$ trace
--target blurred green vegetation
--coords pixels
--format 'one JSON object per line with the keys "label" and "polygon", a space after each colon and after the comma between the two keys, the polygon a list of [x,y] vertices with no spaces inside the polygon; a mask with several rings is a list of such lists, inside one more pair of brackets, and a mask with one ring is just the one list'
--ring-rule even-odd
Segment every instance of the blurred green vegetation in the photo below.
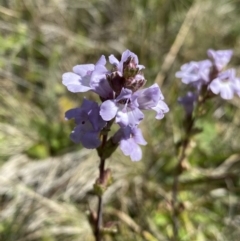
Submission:
{"label": "blurred green vegetation", "polygon": [[[156,79],[171,110],[162,121],[157,121],[152,113],[146,113],[146,118],[141,126],[148,144],[144,149],[144,156],[141,162],[128,165],[134,170],[124,177],[127,181],[122,184],[120,192],[113,195],[105,205],[105,219],[120,221],[118,234],[106,237],[106,241],[135,240],[139,241],[172,240],[171,191],[175,167],[177,163],[175,145],[183,135],[183,125],[184,113],[176,100],[188,90],[174,75],[181,65],[188,61],[205,59],[207,49],[233,49],[235,54],[229,66],[236,68],[239,76],[240,52],[240,0],[205,0],[201,1],[185,0],[134,0],[130,1],[102,0],[48,0],[0,0],[0,160],[3,168],[12,157],[24,154],[33,161],[32,165],[50,157],[60,157],[65,154],[80,150],[81,146],[73,144],[68,137],[75,124],[64,120],[64,111],[79,106],[84,95],[94,100],[94,95],[87,93],[85,95],[69,93],[61,83],[61,75],[71,70],[74,65],[84,63],[95,63],[102,54],[120,56],[125,49],[129,49],[139,55],[140,63],[146,66],[145,75],[149,87]],[[228,241],[239,240],[240,234],[240,188],[239,172],[240,168],[240,102],[238,98],[231,101],[224,101],[216,97],[207,107],[205,117],[198,120],[197,125],[204,130],[192,140],[187,169],[180,178],[179,198],[181,202],[179,217],[179,228],[180,240],[187,241]],[[27,205],[19,192],[9,197],[7,192],[0,189],[0,241],[46,241],[91,240],[73,229],[82,224],[88,196],[82,200],[68,200],[59,195],[43,197],[46,203],[56,202],[59,207],[69,207],[63,213],[46,216],[39,229],[28,228],[41,217],[39,202]],[[167,65],[167,70],[162,67],[181,27],[188,25],[192,22],[182,44],[173,57],[173,64]],[[187,15],[197,5],[199,10],[193,14],[188,22],[183,23]],[[9,202],[13,205],[12,212],[4,213]],[[118,159],[131,162],[122,155]],[[70,229],[57,230],[64,225]],[[161,81],[157,80],[158,73],[162,75]],[[28,185],[34,191],[35,186]],[[110,159],[109,166],[114,165]]]}

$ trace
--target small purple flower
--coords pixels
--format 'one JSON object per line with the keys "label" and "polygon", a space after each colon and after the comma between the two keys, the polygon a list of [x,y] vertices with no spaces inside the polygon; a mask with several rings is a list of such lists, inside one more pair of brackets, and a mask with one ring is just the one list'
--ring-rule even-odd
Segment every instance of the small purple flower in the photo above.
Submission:
{"label": "small purple flower", "polygon": [[218,71],[222,71],[224,67],[228,64],[233,54],[233,51],[231,50],[218,50],[216,51],[212,49],[209,49],[207,52],[209,59],[210,57],[213,61],[214,66],[215,66]]}
{"label": "small purple flower", "polygon": [[123,88],[120,94],[116,99],[108,100],[107,100],[101,104],[100,109],[100,114],[105,121],[108,121],[116,117],[116,124],[117,122],[120,126],[137,125],[138,125],[143,118],[144,118],[144,114],[140,111],[138,107],[138,103],[136,101],[136,97],[134,100],[131,90]]}
{"label": "small purple flower", "polygon": [[183,105],[183,106],[185,110],[187,115],[191,115],[193,111],[195,102],[197,101],[197,96],[196,94],[192,92],[188,92],[187,95],[178,98],[178,102],[182,105]]}
{"label": "small purple flower", "polygon": [[97,103],[95,102],[84,99],[81,107],[79,108],[72,109],[68,110],[65,114],[65,118],[68,120],[69,119],[74,118],[77,125],[74,129],[70,135],[71,140],[76,143],[80,143],[85,147],[89,149],[93,149],[98,147],[99,145],[100,147],[101,142],[99,138],[100,132],[106,124],[106,123],[101,117],[99,114],[100,109]]}
{"label": "small purple flower", "polygon": [[205,84],[209,82],[209,77],[212,65],[211,61],[207,60],[202,60],[204,61],[195,62],[197,61],[192,61],[181,66],[180,71],[176,72],[176,75],[174,75],[178,78],[181,78],[183,83],[186,84],[190,84],[194,83],[199,82],[202,84]]}
{"label": "small purple flower", "polygon": [[141,160],[142,156],[142,151],[139,145],[146,145],[147,143],[143,137],[142,134],[141,130],[135,126],[126,126],[128,127],[121,128],[117,131],[113,137],[113,142],[115,143],[119,143],[120,147],[120,148],[124,154],[125,155],[130,157],[132,161],[137,161]]}
{"label": "small purple flower", "polygon": [[96,64],[97,65],[91,64],[89,64],[77,65],[73,67],[73,72],[68,72],[63,74],[62,79],[62,83],[67,87],[69,91],[76,93],[77,92],[86,92],[90,90],[96,93],[100,96],[105,99],[112,97],[112,90],[106,78],[106,73],[107,75],[108,71],[105,66],[106,62],[105,56],[102,55],[101,57]]}
{"label": "small purple flower", "polygon": [[121,61],[117,60],[113,55],[109,55],[109,61],[113,66],[112,70],[108,71],[105,66],[107,61],[103,55],[96,64],[86,64],[73,67],[73,72],[64,73],[62,77],[62,83],[73,93],[91,91],[98,94],[102,103],[99,108],[97,103],[84,99],[82,106],[79,108],[72,109],[66,112],[66,119],[74,118],[77,125],[74,129],[70,136],[75,143],[80,143],[85,147],[90,149],[99,147],[101,143],[100,138],[101,131],[106,125],[108,121],[114,120],[120,125],[120,130],[115,134],[113,139],[118,139],[116,143],[120,143],[120,147],[124,154],[130,156],[133,161],[141,160],[142,152],[138,144],[147,145],[143,137],[140,129],[136,128],[144,117],[142,110],[153,110],[157,112],[156,119],[162,119],[169,109],[164,100],[164,98],[158,85],[154,84],[148,88],[139,90],[146,82],[143,73],[144,66],[139,64],[137,55],[127,49],[122,55]]}
{"label": "small purple flower", "polygon": [[120,94],[116,99],[108,100],[102,103],[100,110],[100,114],[104,120],[108,121],[112,119],[116,116],[116,122],[121,126],[125,126],[132,125],[130,126],[138,125],[145,115],[140,111],[143,110],[152,109],[157,112],[156,119],[162,119],[165,113],[169,112],[169,108],[163,100],[164,98],[162,94],[158,85],[154,84],[148,88],[141,90],[139,90],[133,93],[131,90],[123,88]]}
{"label": "small purple flower", "polygon": [[163,100],[164,100],[164,97],[158,85],[156,83],[154,84],[148,88],[147,88],[140,90],[139,90],[133,94],[134,98],[137,97],[136,99],[139,106],[139,109],[146,110],[151,109],[157,112],[156,119],[161,119],[165,116],[163,115],[169,111],[169,109],[167,105]]}
{"label": "small purple flower", "polygon": [[230,69],[228,70],[223,72],[219,74],[217,78],[216,78],[210,83],[209,88],[214,94],[220,94],[223,99],[232,99],[234,95],[237,85],[237,81],[235,75],[235,69]]}

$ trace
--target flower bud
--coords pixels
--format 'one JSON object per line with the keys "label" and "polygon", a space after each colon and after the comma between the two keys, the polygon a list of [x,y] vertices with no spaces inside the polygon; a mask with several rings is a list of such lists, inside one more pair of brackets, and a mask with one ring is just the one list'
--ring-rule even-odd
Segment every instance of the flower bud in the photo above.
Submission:
{"label": "flower bud", "polygon": [[124,87],[130,89],[134,92],[143,87],[146,82],[146,81],[142,72],[139,68],[134,61],[134,58],[131,56],[129,56],[127,60],[123,63],[123,71],[124,83]]}

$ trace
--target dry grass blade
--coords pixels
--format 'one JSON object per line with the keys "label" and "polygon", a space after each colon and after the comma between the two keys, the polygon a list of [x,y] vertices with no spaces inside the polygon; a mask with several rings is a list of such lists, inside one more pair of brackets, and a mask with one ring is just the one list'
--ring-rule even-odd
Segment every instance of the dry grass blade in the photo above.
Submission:
{"label": "dry grass blade", "polygon": [[180,49],[184,43],[185,40],[192,26],[198,15],[198,13],[201,7],[201,5],[200,1],[196,0],[195,0],[192,5],[188,11],[184,20],[174,41],[169,51],[164,59],[161,69],[157,76],[155,80],[155,82],[162,86],[162,85],[167,73],[170,69]]}
{"label": "dry grass blade", "polygon": [[[51,158],[40,161],[32,161],[24,155],[20,155],[13,157],[6,163],[2,167],[0,171],[0,197],[5,197],[9,201],[5,203],[4,211],[1,213],[0,218],[10,230],[15,221],[22,223],[19,232],[19,240],[23,240],[22,235],[27,239],[24,240],[35,240],[38,238],[43,238],[46,233],[55,237],[62,236],[74,238],[88,236],[85,240],[91,240],[92,233],[85,215],[72,204],[73,201],[81,204],[85,207],[88,202],[91,206],[95,206],[95,196],[90,194],[92,190],[94,181],[98,173],[97,165],[99,160],[95,152],[84,150],[76,153],[68,154],[59,158]],[[120,163],[115,161],[111,164],[114,174],[115,182],[107,191],[103,201],[106,203],[110,201],[116,191],[121,195],[121,190],[125,191],[126,176],[131,175],[132,171],[131,165],[127,165],[123,159]],[[23,217],[27,221],[20,221]],[[49,228],[45,223],[50,223]],[[18,211],[21,215],[17,215]]]}

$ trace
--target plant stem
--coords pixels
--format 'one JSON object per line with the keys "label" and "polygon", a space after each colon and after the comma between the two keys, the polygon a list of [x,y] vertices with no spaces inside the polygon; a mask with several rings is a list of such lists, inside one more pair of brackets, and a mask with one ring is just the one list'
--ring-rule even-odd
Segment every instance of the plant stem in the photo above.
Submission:
{"label": "plant stem", "polygon": [[96,226],[95,235],[96,241],[101,241],[101,234],[102,218],[102,197],[100,196],[98,196],[98,204],[97,219]]}
{"label": "plant stem", "polygon": [[[189,116],[186,117],[188,124],[185,130],[185,140],[184,138],[181,144],[180,151],[180,152],[178,156],[178,160],[175,172],[172,190],[172,197],[173,219],[173,239],[174,241],[178,241],[179,240],[178,233],[178,217],[179,211],[178,200],[179,182],[179,178],[183,170],[183,165],[182,167],[183,162],[186,157],[186,151],[188,148],[191,138],[191,134],[195,124],[196,119],[199,115],[199,113],[202,107],[208,98],[210,98],[209,92],[208,91],[206,86],[205,88],[203,88],[196,104],[195,115],[193,113]],[[212,79],[213,79],[216,73],[213,71],[211,80]]]}
{"label": "plant stem", "polygon": [[[98,195],[98,204],[97,217],[95,231],[95,240],[97,241],[101,241],[102,239],[101,230],[102,224],[103,208],[102,195]],[[99,182],[102,183],[104,178],[105,160],[105,159],[100,157],[99,174]],[[107,132],[104,134],[103,135],[101,149],[102,151],[104,148],[107,140],[108,134],[108,132]]]}
{"label": "plant stem", "polygon": [[181,174],[182,170],[182,164],[186,156],[186,151],[190,142],[190,138],[189,134],[190,134],[193,128],[195,122],[191,115],[190,123],[187,129],[186,130],[186,138],[182,143],[182,147],[181,152],[178,158],[178,161],[175,172],[173,185],[172,192],[172,197],[173,217],[173,240],[176,241],[178,240],[178,196],[179,182],[179,178]]}

